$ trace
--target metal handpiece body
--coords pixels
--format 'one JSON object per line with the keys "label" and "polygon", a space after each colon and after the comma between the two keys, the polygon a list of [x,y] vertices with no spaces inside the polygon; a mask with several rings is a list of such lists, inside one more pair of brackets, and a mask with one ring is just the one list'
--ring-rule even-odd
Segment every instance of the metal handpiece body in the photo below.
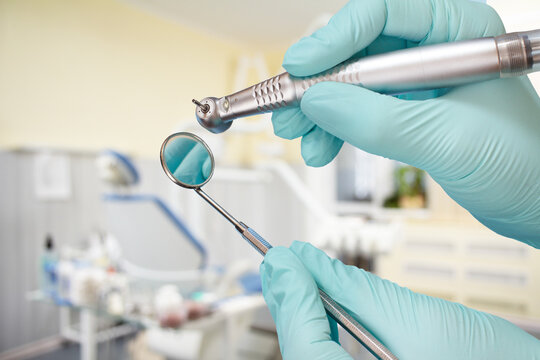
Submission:
{"label": "metal handpiece body", "polygon": [[345,62],[317,75],[301,78],[292,76],[286,72],[240,91],[220,98],[209,97],[202,100],[196,110],[196,115],[200,124],[211,132],[219,133],[228,129],[234,119],[271,111],[280,108],[298,104],[306,90],[314,84],[325,81],[343,82],[361,86],[380,93],[393,94],[411,91],[451,87],[476,82],[506,77],[518,76],[540,70],[540,30],[506,34],[499,36],[416,47],[362,58],[358,60]]}

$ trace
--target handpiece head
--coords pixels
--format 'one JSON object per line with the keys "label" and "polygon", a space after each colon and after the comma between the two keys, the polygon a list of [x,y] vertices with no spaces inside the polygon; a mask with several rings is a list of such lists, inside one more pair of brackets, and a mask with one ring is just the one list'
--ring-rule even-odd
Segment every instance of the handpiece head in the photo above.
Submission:
{"label": "handpiece head", "polygon": [[221,133],[229,129],[232,124],[232,121],[227,122],[223,121],[219,115],[217,98],[213,97],[207,97],[200,101],[194,100],[193,101],[197,106],[195,114],[198,121],[201,126],[213,133]]}

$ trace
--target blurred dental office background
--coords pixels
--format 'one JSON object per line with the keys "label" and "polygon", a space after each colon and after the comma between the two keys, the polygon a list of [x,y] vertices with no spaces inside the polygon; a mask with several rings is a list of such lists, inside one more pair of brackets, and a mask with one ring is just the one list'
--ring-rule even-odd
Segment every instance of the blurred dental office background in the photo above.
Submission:
{"label": "blurred dental office background", "polygon": [[[248,223],[273,244],[287,246],[294,240],[308,241],[348,264],[359,266],[416,291],[454,301],[504,317],[538,337],[540,332],[540,256],[536,250],[487,230],[450,199],[428,175],[418,169],[365,153],[346,145],[333,163],[322,168],[307,168],[300,159],[300,141],[284,141],[273,135],[269,114],[236,121],[228,132],[214,136],[197,125],[191,100],[228,94],[283,71],[280,60],[289,45],[325,24],[347,1],[310,0],[259,2],[243,0],[226,1],[122,0],[0,0],[0,359],[280,359],[275,327],[262,298],[258,270],[261,258],[226,221],[192,192],[172,184],[162,171],[158,155],[162,140],[175,131],[193,131],[207,141],[215,156],[217,167],[205,190],[235,216]],[[508,32],[540,28],[540,3],[530,0],[487,2],[499,12]],[[344,332],[342,344],[356,359],[372,359]],[[540,75],[529,76],[540,91]]]}

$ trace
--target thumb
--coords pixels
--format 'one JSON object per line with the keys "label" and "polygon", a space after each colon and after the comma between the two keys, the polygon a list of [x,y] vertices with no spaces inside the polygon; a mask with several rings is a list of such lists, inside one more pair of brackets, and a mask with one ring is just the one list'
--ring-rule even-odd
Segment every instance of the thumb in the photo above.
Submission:
{"label": "thumb", "polygon": [[317,286],[309,273],[300,261],[288,248],[280,247],[274,247],[268,251],[260,268],[263,290],[263,294],[276,325],[281,352],[284,359],[308,359],[312,360],[323,359],[350,359],[350,357],[338,343],[332,340],[333,332],[338,329],[331,328],[322,303],[320,299]]}
{"label": "thumb", "polygon": [[528,359],[539,358],[540,350],[540,341],[507,321],[492,315],[471,309],[459,304],[419,294],[352,266],[347,266],[337,260],[330,259],[325,253],[306,243],[294,242],[289,248],[302,262],[320,288],[326,292],[394,353],[399,359],[438,359],[442,360],[459,359]]}
{"label": "thumb", "polygon": [[[283,61],[284,68],[294,76],[307,76],[323,71],[349,58],[369,45],[381,34],[411,41],[419,41],[426,37],[432,27],[432,13],[434,5],[432,1],[426,0],[410,0],[406,1],[396,0],[359,0],[348,2],[338,13],[333,16],[328,24],[311,35],[300,40],[288,49]],[[404,46],[405,40],[398,40],[399,46]]]}
{"label": "thumb", "polygon": [[418,101],[408,101],[377,93],[354,85],[332,82],[323,82],[310,87],[305,93],[301,102],[301,110],[310,120],[329,133],[361,149],[374,154],[401,161],[427,170],[432,159],[442,155],[437,150],[445,141],[441,128],[444,124],[442,117],[445,107],[437,106],[437,99]]}

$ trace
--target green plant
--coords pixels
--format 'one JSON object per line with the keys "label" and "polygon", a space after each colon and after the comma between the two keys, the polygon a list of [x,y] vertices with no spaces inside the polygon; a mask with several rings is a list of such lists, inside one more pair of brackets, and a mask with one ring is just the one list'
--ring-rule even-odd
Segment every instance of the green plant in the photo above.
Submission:
{"label": "green plant", "polygon": [[421,170],[412,166],[406,165],[396,169],[396,176],[398,188],[397,193],[399,197],[406,196],[415,196],[424,194],[424,190],[422,185],[424,172]]}

